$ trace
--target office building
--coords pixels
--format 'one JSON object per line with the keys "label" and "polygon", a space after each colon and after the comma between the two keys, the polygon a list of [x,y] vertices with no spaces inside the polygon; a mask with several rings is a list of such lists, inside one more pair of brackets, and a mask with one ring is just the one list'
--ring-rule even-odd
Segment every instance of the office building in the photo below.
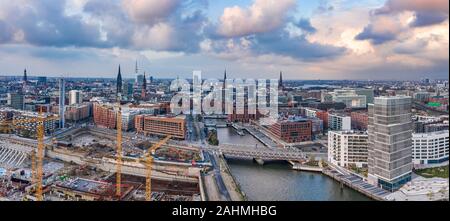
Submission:
{"label": "office building", "polygon": [[312,122],[308,119],[297,117],[290,117],[287,119],[279,119],[276,123],[269,126],[269,132],[277,138],[287,143],[292,143],[303,142],[312,140]]}
{"label": "office building", "polygon": [[373,104],[369,104],[369,119],[368,130],[369,136],[368,181],[373,184],[381,187],[389,191],[393,191],[397,190],[406,183],[411,180],[412,166],[412,123],[411,114],[412,98],[405,96],[394,96],[390,97],[376,97]]}
{"label": "office building", "polygon": [[24,108],[24,95],[20,93],[8,93],[7,96],[7,105],[14,109],[21,110],[25,109]]}
{"label": "office building", "polygon": [[328,131],[328,161],[333,164],[339,166],[344,167],[348,167],[352,165],[360,168],[366,166],[368,161],[368,135],[366,132],[358,131]]}
{"label": "office building", "polygon": [[[347,108],[356,109],[363,109],[367,107],[367,100],[366,91],[368,94],[368,91],[349,89],[343,89],[339,90],[334,90],[334,92],[329,92],[329,95],[321,95],[323,100],[327,101],[331,98],[332,101],[337,103],[341,102],[345,104]],[[363,94],[365,95],[360,95]]]}
{"label": "office building", "polygon": [[449,130],[440,131],[428,133],[412,133],[413,154],[412,155],[413,159],[413,163],[416,165],[435,164],[439,164],[449,160]]}
{"label": "office building", "polygon": [[146,135],[150,135],[167,136],[169,135],[176,139],[184,140],[186,136],[186,121],[185,116],[180,115],[175,117],[161,116],[143,115],[139,115],[135,117],[135,126],[138,133],[142,133]]}

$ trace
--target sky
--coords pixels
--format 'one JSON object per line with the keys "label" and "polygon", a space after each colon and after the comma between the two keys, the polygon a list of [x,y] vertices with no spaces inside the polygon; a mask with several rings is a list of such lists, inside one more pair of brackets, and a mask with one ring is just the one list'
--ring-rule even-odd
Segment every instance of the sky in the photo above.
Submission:
{"label": "sky", "polygon": [[221,78],[226,68],[229,78],[277,78],[281,70],[285,79],[307,80],[328,79],[382,80],[418,80],[422,78],[448,79],[449,67],[449,0],[443,0],[139,0],[0,0],[0,75],[21,75],[24,68],[31,76],[102,77],[116,77],[119,63],[125,78],[135,78],[134,67],[137,60],[141,72],[145,72],[157,78],[191,77],[194,70],[201,70],[203,78]]}

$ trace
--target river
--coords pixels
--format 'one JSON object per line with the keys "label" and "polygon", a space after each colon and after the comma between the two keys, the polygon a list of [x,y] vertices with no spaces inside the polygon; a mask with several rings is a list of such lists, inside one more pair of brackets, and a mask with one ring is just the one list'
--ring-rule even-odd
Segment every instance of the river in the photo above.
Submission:
{"label": "river", "polygon": [[[363,195],[349,188],[345,187],[341,189],[339,183],[328,177],[320,173],[315,173],[292,170],[288,163],[275,162],[266,164],[261,166],[249,160],[227,159],[231,172],[241,187],[242,191],[246,194],[249,200],[262,201],[365,201],[370,199]],[[250,135],[241,136],[236,133],[233,128],[218,128],[218,136],[221,143],[227,143],[249,145],[257,145],[262,147],[262,144]]]}

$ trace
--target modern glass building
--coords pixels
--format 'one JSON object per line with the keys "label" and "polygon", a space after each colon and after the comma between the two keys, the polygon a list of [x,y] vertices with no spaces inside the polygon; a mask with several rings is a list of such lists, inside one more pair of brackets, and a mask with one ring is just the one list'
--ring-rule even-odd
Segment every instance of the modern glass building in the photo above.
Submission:
{"label": "modern glass building", "polygon": [[374,103],[369,105],[368,111],[369,115],[368,134],[369,132],[368,167],[369,171],[368,179],[370,183],[377,185],[389,191],[396,191],[404,184],[411,180],[412,166],[412,127],[411,112],[412,98],[405,96],[393,96],[391,97],[378,97],[374,99]]}

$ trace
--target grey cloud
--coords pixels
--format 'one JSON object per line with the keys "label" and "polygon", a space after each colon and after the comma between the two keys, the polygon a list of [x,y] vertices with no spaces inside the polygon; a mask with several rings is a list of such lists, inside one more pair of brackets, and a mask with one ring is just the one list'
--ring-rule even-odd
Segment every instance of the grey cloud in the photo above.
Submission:
{"label": "grey cloud", "polygon": [[293,24],[295,25],[302,30],[308,33],[315,33],[317,31],[316,28],[314,28],[311,24],[309,19],[302,18],[297,22]]}
{"label": "grey cloud", "polygon": [[297,37],[291,37],[283,30],[281,29],[275,32],[258,35],[254,39],[256,42],[255,47],[253,47],[253,50],[260,54],[277,54],[291,57],[295,59],[304,60],[314,60],[337,57],[344,54],[347,50],[345,48],[332,46],[309,42],[304,35]]}
{"label": "grey cloud", "polygon": [[11,41],[13,36],[12,33],[11,27],[6,23],[4,21],[0,20],[0,44],[3,43]]}
{"label": "grey cloud", "polygon": [[382,44],[389,41],[395,40],[397,36],[396,35],[395,33],[386,32],[384,33],[379,33],[374,31],[372,25],[368,25],[368,26],[364,28],[365,29],[354,38],[357,40],[370,40],[374,45]]}
{"label": "grey cloud", "polygon": [[411,27],[419,27],[428,26],[441,23],[448,19],[448,14],[443,13],[431,12],[416,12],[414,21],[411,23]]}

